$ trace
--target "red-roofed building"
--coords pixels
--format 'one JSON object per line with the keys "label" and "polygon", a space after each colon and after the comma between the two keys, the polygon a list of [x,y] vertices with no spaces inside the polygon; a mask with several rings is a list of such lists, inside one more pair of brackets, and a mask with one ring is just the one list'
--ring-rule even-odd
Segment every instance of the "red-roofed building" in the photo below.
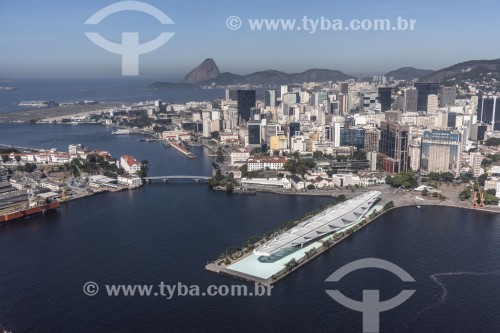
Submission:
{"label": "red-roofed building", "polygon": [[123,169],[130,174],[134,174],[139,171],[141,170],[141,164],[133,157],[129,155],[125,155],[120,157],[120,164]]}

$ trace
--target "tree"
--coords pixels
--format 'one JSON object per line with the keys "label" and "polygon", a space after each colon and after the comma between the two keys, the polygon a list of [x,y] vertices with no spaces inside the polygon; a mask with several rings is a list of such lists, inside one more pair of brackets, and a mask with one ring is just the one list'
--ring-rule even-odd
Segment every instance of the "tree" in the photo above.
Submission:
{"label": "tree", "polygon": [[310,185],[307,185],[307,189],[310,190],[316,189],[314,188],[316,187],[312,184],[308,184]]}
{"label": "tree", "polygon": [[395,202],[391,201],[387,203],[386,203],[383,208],[384,211],[386,211],[394,207],[394,203]]}
{"label": "tree", "polygon": [[484,186],[486,179],[487,181],[488,175],[489,174],[486,173],[482,174],[482,175],[478,177],[478,182],[480,186]]}
{"label": "tree", "polygon": [[500,144],[500,138],[496,138],[492,137],[486,140],[484,144],[487,146],[499,146]]}
{"label": "tree", "polygon": [[220,137],[220,135],[219,131],[214,131],[210,133],[212,139],[216,140],[218,141]]}
{"label": "tree", "polygon": [[19,162],[21,160],[21,156],[17,155],[15,157],[16,162]]}
{"label": "tree", "polygon": [[34,163],[25,163],[24,167],[24,171],[31,173],[32,172],[37,168],[37,165]]}
{"label": "tree", "polygon": [[363,150],[359,150],[355,152],[354,151],[353,158],[353,159],[358,160],[366,160],[366,152],[362,151]]}
{"label": "tree", "polygon": [[6,163],[7,162],[8,162],[10,158],[9,157],[8,155],[2,155],[2,162]]}
{"label": "tree", "polygon": [[242,174],[242,178],[243,178],[248,176],[248,168],[247,164],[245,164],[241,166],[240,169],[240,170]]}
{"label": "tree", "polygon": [[145,159],[141,161],[141,163],[144,167],[145,166],[149,164],[149,161]]}
{"label": "tree", "polygon": [[423,196],[427,196],[428,195],[428,191],[425,187],[424,191],[423,189],[421,193],[422,195]]}
{"label": "tree", "polygon": [[313,158],[322,158],[323,156],[323,152],[321,151],[314,151],[313,154]]}

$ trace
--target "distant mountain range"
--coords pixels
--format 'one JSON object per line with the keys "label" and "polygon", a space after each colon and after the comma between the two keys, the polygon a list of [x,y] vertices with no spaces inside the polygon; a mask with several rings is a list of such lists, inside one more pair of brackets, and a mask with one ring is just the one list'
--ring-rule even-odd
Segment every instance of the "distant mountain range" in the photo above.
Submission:
{"label": "distant mountain range", "polygon": [[500,59],[493,60],[475,60],[464,62],[439,70],[433,72],[421,78],[421,81],[428,82],[444,82],[450,80],[461,81],[459,80],[474,78],[489,75],[493,75],[498,76],[500,69]]}
{"label": "distant mountain range", "polygon": [[410,81],[415,79],[419,79],[434,72],[433,70],[429,70],[419,69],[412,67],[403,67],[396,70],[390,71],[384,75],[388,78],[392,77],[395,80],[405,80]]}
{"label": "distant mountain range", "polygon": [[[181,83],[157,82],[151,85],[150,88],[157,89],[169,89],[176,88],[183,89],[213,85],[221,86],[250,84],[256,86],[276,86],[286,84],[300,84],[304,82],[328,82],[345,81],[354,78],[338,70],[322,69],[310,69],[300,73],[289,74],[276,70],[267,70],[255,72],[247,75],[240,75],[227,72],[221,72],[213,59],[208,58],[187,74]],[[461,63],[436,71],[420,69],[409,67],[403,67],[384,74],[387,78],[392,77],[397,80],[412,80],[417,79],[423,82],[436,82],[446,85],[456,85],[464,87],[471,81],[477,84],[480,89],[498,89],[498,83],[500,79],[500,59],[494,60],[474,60]]]}
{"label": "distant mountain range", "polygon": [[250,84],[252,85],[273,86],[309,82],[345,81],[353,78],[352,76],[345,74],[338,70],[320,69],[310,69],[300,73],[295,73],[289,74],[275,70],[267,70],[255,72],[247,75],[240,75],[227,72],[220,73],[214,59],[208,58],[195,68],[189,72],[181,82],[180,86],[174,83],[164,82],[156,82],[150,86],[150,88],[157,89],[182,88],[187,88],[191,86],[197,86],[216,85],[221,86]]}

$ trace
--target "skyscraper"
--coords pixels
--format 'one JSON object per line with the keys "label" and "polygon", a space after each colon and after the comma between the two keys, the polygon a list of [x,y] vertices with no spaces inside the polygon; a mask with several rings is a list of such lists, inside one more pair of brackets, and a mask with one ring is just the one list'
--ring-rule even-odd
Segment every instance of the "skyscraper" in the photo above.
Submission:
{"label": "skyscraper", "polygon": [[417,101],[418,97],[416,89],[408,89],[405,91],[404,102],[404,112],[416,112],[417,110]]}
{"label": "skyscraper", "polygon": [[383,164],[384,171],[391,173],[407,172],[408,168],[408,137],[409,131],[408,127],[398,124],[383,121],[380,128],[381,132],[379,147],[379,152],[384,155]]}
{"label": "skyscraper", "polygon": [[374,128],[370,128],[365,131],[364,148],[365,151],[378,151],[380,138],[380,133],[378,129]]}
{"label": "skyscraper", "polygon": [[415,83],[415,87],[417,90],[417,111],[422,111],[427,112],[427,109],[428,95],[432,94],[437,95],[438,93],[438,87],[439,87],[437,83],[428,83],[422,82],[424,83]]}
{"label": "skyscraper", "polygon": [[456,93],[456,86],[450,87],[441,86],[439,90],[440,102],[440,104],[439,102],[440,107],[454,106],[455,105]]}
{"label": "skyscraper", "polygon": [[251,108],[254,108],[256,104],[256,90],[237,90],[237,101],[238,117],[239,121],[244,120],[242,121],[248,122],[250,118],[251,112]]}
{"label": "skyscraper", "polygon": [[378,90],[378,96],[379,102],[381,105],[381,111],[383,112],[387,111],[391,109],[392,99],[392,88],[390,87],[379,87]]}
{"label": "skyscraper", "polygon": [[500,130],[500,110],[497,110],[497,97],[488,97],[482,96],[479,98],[478,113],[478,118],[484,123],[491,124],[493,130]]}
{"label": "skyscraper", "polygon": [[349,92],[349,83],[347,82],[341,82],[340,85],[340,93],[344,94],[348,94]]}
{"label": "skyscraper", "polygon": [[251,147],[260,147],[261,143],[261,122],[259,121],[251,121],[247,123],[248,129],[248,145]]}
{"label": "skyscraper", "polygon": [[267,90],[265,91],[264,102],[266,107],[275,107],[277,104],[277,91],[273,90]]}
{"label": "skyscraper", "polygon": [[234,101],[237,101],[237,90],[233,89],[226,88],[225,91],[225,98],[228,102],[230,100]]}
{"label": "skyscraper", "polygon": [[435,94],[429,94],[427,97],[427,109],[426,111],[430,113],[434,113],[437,112],[438,106],[438,96]]}

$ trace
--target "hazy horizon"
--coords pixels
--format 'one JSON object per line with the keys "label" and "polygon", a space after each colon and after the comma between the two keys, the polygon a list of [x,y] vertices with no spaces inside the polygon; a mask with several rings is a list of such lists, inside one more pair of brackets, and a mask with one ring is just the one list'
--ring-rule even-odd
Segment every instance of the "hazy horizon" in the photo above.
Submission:
{"label": "hazy horizon", "polygon": [[[2,49],[0,56],[0,77],[17,79],[26,78],[121,78],[121,56],[102,49],[87,38],[84,32],[97,32],[110,41],[119,43],[122,32],[139,32],[140,43],[151,41],[162,32],[175,32],[174,36],[164,46],[139,57],[140,78],[177,82],[206,58],[213,58],[221,71],[243,75],[262,70],[273,69],[294,74],[311,68],[334,69],[356,77],[360,73],[364,76],[381,75],[401,67],[436,70],[469,60],[496,59],[500,57],[500,47],[487,32],[496,30],[496,17],[500,4],[493,0],[484,0],[473,5],[472,10],[481,11],[481,17],[471,15],[471,5],[447,0],[437,3],[427,0],[410,4],[393,1],[374,2],[363,0],[342,3],[314,0],[300,6],[281,0],[270,3],[260,0],[249,3],[237,3],[227,0],[210,3],[199,0],[173,4],[158,0],[144,1],[167,14],[175,24],[163,25],[147,14],[134,11],[126,11],[112,14],[97,25],[84,25],[85,21],[101,9],[118,1],[88,1],[75,3],[2,0],[0,4],[0,38]],[[395,19],[399,17],[416,20],[415,31],[318,31],[311,33],[304,31],[251,31],[247,26],[234,32],[227,28],[226,19],[232,15],[241,17],[244,23],[250,19],[300,19],[304,17],[350,20],[355,19]]]}

